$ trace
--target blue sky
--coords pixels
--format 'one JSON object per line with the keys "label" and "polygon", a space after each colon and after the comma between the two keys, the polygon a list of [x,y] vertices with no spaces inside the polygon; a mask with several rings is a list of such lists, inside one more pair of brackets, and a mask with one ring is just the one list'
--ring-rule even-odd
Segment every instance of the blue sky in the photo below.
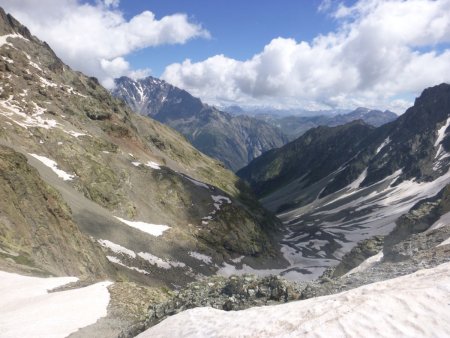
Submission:
{"label": "blue sky", "polygon": [[376,109],[388,109],[402,114],[426,87],[450,81],[450,0],[230,0],[226,1],[198,0],[0,0],[0,5],[22,22],[36,35],[50,44],[60,58],[73,68],[98,78],[105,87],[113,89],[115,77],[128,76],[137,79],[151,74],[188,91],[208,103],[220,106],[237,104],[243,107],[299,108],[312,110],[341,108],[353,109],[359,106]]}
{"label": "blue sky", "polygon": [[322,0],[259,0],[255,1],[235,0],[222,1],[206,0],[127,0],[120,3],[119,8],[124,14],[129,19],[145,10],[150,10],[159,18],[176,13],[186,13],[191,21],[199,23],[211,33],[211,39],[198,39],[192,40],[182,45],[172,45],[160,46],[139,51],[126,57],[137,68],[150,67],[153,75],[160,76],[167,65],[176,62],[180,62],[188,58],[194,61],[200,61],[216,54],[223,54],[229,57],[242,60],[250,58],[261,50],[268,42],[277,37],[293,38],[299,41],[305,40],[310,41],[319,34],[328,32],[334,29],[337,21],[325,13],[317,11]]}

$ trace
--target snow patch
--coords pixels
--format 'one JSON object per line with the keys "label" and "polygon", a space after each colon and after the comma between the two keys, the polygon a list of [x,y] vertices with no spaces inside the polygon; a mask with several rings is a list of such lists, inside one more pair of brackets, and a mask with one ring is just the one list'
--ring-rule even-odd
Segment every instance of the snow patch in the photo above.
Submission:
{"label": "snow patch", "polygon": [[156,170],[160,170],[161,169],[159,164],[155,162],[151,161],[148,161],[145,165],[151,168]]}
{"label": "snow patch", "polygon": [[156,237],[161,236],[166,230],[170,229],[170,227],[166,225],[160,225],[147,223],[139,221],[129,221],[115,216],[116,219],[129,226],[132,227]]}
{"label": "snow patch", "polygon": [[139,251],[138,256],[144,259],[150,263],[150,264],[158,266],[159,268],[168,269],[172,268],[173,267],[183,267],[187,266],[183,263],[177,261],[165,260],[154,255],[146,252],[140,252]]}
{"label": "snow patch", "polygon": [[[30,127],[38,127],[46,129],[50,129],[55,128],[58,124],[55,120],[51,119],[45,119],[40,116],[45,111],[43,107],[42,110],[32,115],[29,115],[23,112],[21,107],[16,106],[11,102],[13,97],[12,95],[8,100],[0,100],[0,107],[4,108],[5,110],[0,111],[0,114],[11,120],[11,121],[24,128],[27,129]],[[37,104],[36,106],[40,108]]]}
{"label": "snow patch", "polygon": [[443,160],[449,157],[450,157],[450,153],[444,151],[442,145],[439,145],[439,147],[434,160],[433,166],[433,170],[436,171],[440,169],[445,162]]}
{"label": "snow patch", "polygon": [[449,127],[450,123],[450,116],[448,119],[447,117],[446,123],[436,132],[438,133],[437,138],[434,145],[435,147],[439,145],[443,140],[445,136],[445,130]]}
{"label": "snow patch", "polygon": [[[36,69],[42,72],[44,71],[40,68],[40,66],[39,65],[34,62],[33,63],[30,59],[29,62],[29,64]],[[30,58],[28,55],[26,56],[29,58]]]}
{"label": "snow patch", "polygon": [[[161,169],[159,164],[155,162],[151,161],[148,161],[148,162],[144,164],[146,166],[156,170],[160,170]],[[135,166],[139,166],[143,164],[142,163],[138,161],[135,161],[131,163]],[[130,155],[132,156],[131,153]]]}
{"label": "snow patch", "polygon": [[66,133],[76,138],[83,136],[90,136],[84,133],[79,133],[81,132],[63,130]]}
{"label": "snow patch", "polygon": [[4,45],[8,45],[12,46],[14,45],[6,40],[9,38],[19,38],[28,41],[28,40],[21,35],[16,33],[14,34],[9,34],[1,36],[0,37],[0,47]]}
{"label": "snow patch", "polygon": [[379,253],[370,257],[364,261],[358,266],[346,273],[345,276],[348,276],[355,273],[360,272],[366,271],[372,268],[376,263],[380,262],[383,258],[383,251],[380,251]]}
{"label": "snow patch", "polygon": [[67,89],[68,93],[72,95],[76,95],[84,98],[87,98],[87,96],[80,93],[76,91],[73,87],[65,85],[62,86]]}
{"label": "snow patch", "polygon": [[49,293],[48,290],[79,280],[74,277],[44,278],[31,277],[5,272],[0,272],[0,336],[4,338],[29,337],[66,337],[79,329],[95,323],[100,318],[106,316],[110,297],[107,287],[113,283],[110,282],[102,282],[78,289]]}
{"label": "snow patch", "polygon": [[98,242],[100,245],[104,247],[109,249],[114,252],[114,253],[127,255],[133,258],[136,258],[136,254],[135,252],[120,245],[112,242],[108,240],[99,239]]}
{"label": "snow patch", "polygon": [[43,87],[57,87],[59,86],[55,83],[44,78],[45,77],[38,76],[39,79],[41,83],[42,88]]}
{"label": "snow patch", "polygon": [[359,176],[357,179],[348,186],[349,189],[354,190],[359,188],[361,183],[362,183],[367,176],[367,173],[368,169],[366,168]]}
{"label": "snow patch", "polygon": [[212,257],[211,257],[207,255],[192,251],[188,252],[189,255],[190,256],[195,259],[199,260],[205,263],[206,264],[211,264],[212,262]]}
{"label": "snow patch", "polygon": [[[343,191],[347,190],[347,192],[329,202],[330,203],[324,204],[327,205],[333,203],[334,203],[339,200],[346,198],[357,193],[360,186],[367,176],[367,173],[368,169],[366,168],[358,177],[358,178],[346,187],[340,190]],[[327,187],[325,187],[321,190],[323,190]]]}
{"label": "snow patch", "polygon": [[214,206],[214,210],[213,211],[209,213],[209,215],[202,218],[202,224],[204,225],[208,225],[207,221],[209,221],[213,219],[213,217],[211,217],[217,213],[217,211],[220,211],[221,207],[225,201],[228,205],[232,203],[231,199],[225,196],[217,195],[211,195],[212,200],[214,201],[213,206]]}
{"label": "snow patch", "polygon": [[3,56],[2,55],[2,59],[8,63],[13,64],[14,64],[14,61],[11,59],[7,57]]}
{"label": "snow patch", "polygon": [[58,164],[54,161],[43,156],[42,156],[35,154],[28,154],[31,156],[35,158],[51,169],[54,172],[61,178],[65,181],[74,179],[77,176],[73,174],[69,174],[64,171],[60,169],[58,169]]}
{"label": "snow patch", "polygon": [[387,137],[382,143],[376,150],[375,154],[377,154],[387,145],[391,142],[390,137]]}
{"label": "snow patch", "polygon": [[106,256],[109,261],[113,263],[117,264],[131,270],[133,270],[143,274],[149,274],[147,271],[140,269],[136,267],[132,267],[128,266],[121,262],[122,261],[118,258],[113,256]]}
{"label": "snow patch", "polygon": [[215,203],[214,202],[214,206],[217,212],[218,211],[219,211],[224,202],[228,203],[226,204],[230,204],[232,203],[230,199],[228,197],[219,195],[212,195],[211,197]]}
{"label": "snow patch", "polygon": [[245,257],[246,256],[240,256],[240,257],[233,259],[230,260],[235,263],[236,263],[236,264],[241,262]]}

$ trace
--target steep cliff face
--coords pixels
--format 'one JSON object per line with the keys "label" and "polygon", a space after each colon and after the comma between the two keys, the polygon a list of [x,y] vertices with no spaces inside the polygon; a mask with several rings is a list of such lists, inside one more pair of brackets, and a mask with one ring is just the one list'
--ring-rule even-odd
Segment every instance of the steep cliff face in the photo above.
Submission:
{"label": "steep cliff face", "polygon": [[135,111],[143,115],[151,117],[177,130],[190,140],[195,147],[206,154],[221,161],[230,169],[236,170],[244,166],[250,161],[268,150],[279,147],[287,142],[287,138],[280,129],[260,120],[246,116],[234,116],[202,103],[199,99],[194,97],[187,92],[158,79],[150,77],[136,81],[126,77],[116,79],[116,86],[113,91],[113,95],[123,100]]}
{"label": "steep cliff face", "polygon": [[31,272],[48,273],[59,276],[68,275],[83,276],[87,278],[103,278],[114,276],[113,269],[107,260],[100,247],[80,231],[78,227],[73,221],[70,210],[57,191],[52,188],[41,179],[36,169],[30,166],[24,156],[7,147],[0,146],[0,201],[0,266],[12,269],[20,269]]}

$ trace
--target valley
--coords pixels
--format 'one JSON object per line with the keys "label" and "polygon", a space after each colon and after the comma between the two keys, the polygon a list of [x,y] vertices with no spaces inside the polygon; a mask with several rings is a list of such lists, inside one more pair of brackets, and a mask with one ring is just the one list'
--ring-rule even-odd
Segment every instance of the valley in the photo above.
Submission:
{"label": "valley", "polygon": [[[373,128],[363,124],[354,123],[346,126],[313,130],[284,147],[267,153],[237,174],[253,183],[254,190],[260,193],[262,205],[277,213],[285,226],[282,251],[286,259],[290,261],[291,267],[281,273],[288,277],[297,270],[294,279],[314,279],[321,275],[325,269],[338,263],[357,243],[374,236],[386,236],[394,229],[397,219],[419,202],[434,196],[450,183],[449,164],[447,154],[448,149],[444,146],[448,124],[448,115],[440,112],[450,111],[447,105],[450,92],[450,85],[443,84],[426,90],[416,100],[416,104],[397,120],[381,127]],[[418,119],[428,113],[427,123],[412,131],[407,124]],[[305,276],[305,270],[310,274]]]}

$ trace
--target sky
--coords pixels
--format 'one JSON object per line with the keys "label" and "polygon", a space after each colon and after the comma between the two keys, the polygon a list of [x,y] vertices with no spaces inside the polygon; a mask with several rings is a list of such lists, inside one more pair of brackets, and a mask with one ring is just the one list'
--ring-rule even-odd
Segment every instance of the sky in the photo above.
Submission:
{"label": "sky", "polygon": [[37,36],[48,43],[68,66],[98,78],[105,87],[112,88],[116,77],[129,76],[136,79],[152,75],[184,89],[208,103],[220,106],[239,105],[245,108],[264,107],[283,109],[352,109],[360,106],[404,112],[424,88],[444,82],[450,82],[450,0],[243,0],[39,0],[0,0],[0,5],[27,26]]}

